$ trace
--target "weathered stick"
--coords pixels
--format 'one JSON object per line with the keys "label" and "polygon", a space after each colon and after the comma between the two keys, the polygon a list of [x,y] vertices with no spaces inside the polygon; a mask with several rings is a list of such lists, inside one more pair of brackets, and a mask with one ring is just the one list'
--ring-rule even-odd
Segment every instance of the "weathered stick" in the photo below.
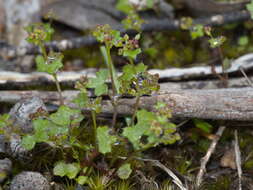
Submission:
{"label": "weathered stick", "polygon": [[[193,20],[193,24],[198,24],[214,26],[219,26],[225,24],[242,21],[250,19],[250,15],[248,11],[239,11],[235,12],[223,14],[203,18]],[[87,36],[83,37],[70,39],[66,39],[61,41],[53,41],[47,44],[47,49],[52,49],[56,51],[60,51],[88,46],[97,44],[96,39],[91,36]],[[21,47],[14,47],[7,44],[3,42],[0,42],[0,55],[8,59],[26,55],[30,55],[39,54],[40,52],[39,48],[35,46],[29,45]],[[180,25],[181,21],[179,20],[172,20],[164,19],[162,20],[155,19],[146,22],[142,27],[142,32],[158,31],[162,31],[175,30],[180,29]],[[122,33],[127,33],[128,31],[121,29]]]}
{"label": "weathered stick", "polygon": [[213,140],[209,147],[207,152],[206,152],[205,156],[201,158],[201,164],[200,169],[197,175],[196,182],[196,186],[199,187],[203,181],[203,177],[206,171],[206,166],[208,162],[209,161],[211,156],[215,150],[216,148],[216,146],[221,137],[223,133],[226,128],[225,126],[220,126],[217,132],[216,131],[216,135],[217,137],[213,139]]}
{"label": "weathered stick", "polygon": [[[41,86],[54,85],[54,81],[53,77],[45,73],[34,72],[30,73],[22,73],[6,71],[0,71],[0,89],[4,90],[19,89],[25,88],[33,86]],[[195,66],[197,67],[185,68],[172,68],[163,70],[153,69],[148,72],[155,74],[159,74],[161,81],[179,81],[184,79],[205,78],[209,76],[213,75],[212,70],[214,68],[217,74],[222,74],[222,70],[221,66],[217,66],[213,68],[210,66]],[[95,77],[95,73],[98,69],[87,69],[82,71],[76,72],[59,72],[57,76],[60,83],[69,87],[73,87],[74,83],[82,76]],[[237,72],[241,70],[246,71],[253,69],[253,54],[246,54],[233,61],[230,68],[224,72],[229,73],[233,73]],[[238,79],[238,86],[241,86],[240,82],[244,79]],[[231,83],[237,83],[235,80],[231,80]],[[218,84],[220,82],[214,82]]]}
{"label": "weathered stick", "polygon": [[[167,90],[151,96],[141,97],[139,107],[145,109],[152,111],[156,111],[154,107],[158,102],[165,102],[172,111],[173,118],[196,118],[209,119],[222,120],[253,121],[253,88],[244,88],[234,89],[230,88],[228,89],[198,90]],[[58,96],[57,92],[23,91],[24,92],[16,91],[0,91],[0,102],[10,102],[14,103],[18,101],[22,98],[26,98],[34,96],[41,97],[45,102],[57,104]],[[118,107],[118,113],[121,115],[130,115],[133,113],[135,102],[134,98],[124,98],[119,100]],[[102,114],[109,115],[113,115],[113,107],[110,101],[104,100],[102,103]],[[64,99],[67,104],[73,107],[75,106],[69,101],[79,92],[75,91],[64,91],[63,94]],[[84,108],[83,111],[89,112],[89,110]]]}

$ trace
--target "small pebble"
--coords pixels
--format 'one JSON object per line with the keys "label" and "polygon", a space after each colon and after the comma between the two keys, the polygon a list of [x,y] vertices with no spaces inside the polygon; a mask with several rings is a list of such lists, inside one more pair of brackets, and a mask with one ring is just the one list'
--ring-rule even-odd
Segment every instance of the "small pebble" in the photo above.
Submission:
{"label": "small pebble", "polygon": [[12,169],[12,163],[10,159],[6,158],[1,160],[0,161],[0,184],[7,178],[10,173]]}

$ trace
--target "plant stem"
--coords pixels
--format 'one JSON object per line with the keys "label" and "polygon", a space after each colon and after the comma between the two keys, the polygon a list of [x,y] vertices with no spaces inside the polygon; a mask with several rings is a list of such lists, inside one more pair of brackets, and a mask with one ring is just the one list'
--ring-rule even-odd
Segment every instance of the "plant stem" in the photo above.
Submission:
{"label": "plant stem", "polygon": [[116,83],[115,85],[116,81],[114,77],[114,73],[113,75],[114,69],[113,64],[110,52],[110,48],[107,44],[106,46],[106,53],[108,61],[108,67],[110,74],[112,85],[113,95],[115,96],[118,92],[117,93]]}
{"label": "plant stem", "polygon": [[131,121],[131,125],[135,124],[134,123],[134,122],[136,115],[139,105],[140,100],[140,96],[138,94],[136,101],[136,102],[134,106],[134,111]]}
{"label": "plant stem", "polygon": [[96,135],[97,137],[97,129],[96,116],[96,112],[95,111],[91,111],[92,118],[93,124],[94,136],[93,140],[94,138],[94,146],[97,147],[97,143],[96,145],[97,142],[96,137],[97,139]]}
{"label": "plant stem", "polygon": [[118,91],[116,87],[116,79],[114,77],[114,68],[110,52],[110,48],[109,45],[106,45],[106,54],[108,61],[108,68],[110,73],[112,88],[112,95],[111,99],[114,110],[112,123],[112,127],[113,129],[116,123],[117,113],[117,100],[115,99],[117,94],[118,94]]}
{"label": "plant stem", "polygon": [[129,58],[129,61],[131,65],[134,65],[134,63],[133,59]]}
{"label": "plant stem", "polygon": [[228,75],[229,74],[225,73],[225,70],[223,62],[223,54],[220,46],[219,45],[218,50],[221,62],[222,67],[222,71],[224,83],[224,85],[227,89],[228,83]]}
{"label": "plant stem", "polygon": [[42,54],[43,55],[45,60],[47,60],[48,57],[45,46],[43,45],[38,46],[40,47]]}
{"label": "plant stem", "polygon": [[56,85],[57,89],[57,90],[59,94],[60,100],[59,98],[60,104],[60,105],[64,105],[63,96],[62,97],[62,92],[57,76],[55,72],[53,75]]}

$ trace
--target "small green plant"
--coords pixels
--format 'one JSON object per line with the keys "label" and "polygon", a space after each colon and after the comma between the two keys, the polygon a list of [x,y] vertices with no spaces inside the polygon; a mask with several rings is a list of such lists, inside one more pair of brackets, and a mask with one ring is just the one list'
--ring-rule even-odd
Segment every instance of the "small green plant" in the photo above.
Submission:
{"label": "small green plant", "polygon": [[50,41],[54,32],[54,31],[49,23],[43,24],[45,23],[36,23],[31,25],[30,25],[25,28],[28,34],[28,36],[26,40],[30,43],[36,45],[40,48],[42,55],[38,55],[36,58],[37,70],[40,72],[45,72],[53,76],[54,79],[56,84],[57,89],[59,93],[60,101],[61,105],[63,105],[63,99],[61,90],[59,82],[57,76],[57,72],[61,69],[63,65],[62,63],[63,55],[60,53],[52,52],[54,51],[47,52],[45,43]]}
{"label": "small green plant", "polygon": [[[105,189],[115,175],[122,179],[127,179],[133,171],[135,166],[130,163],[136,155],[140,156],[143,151],[161,144],[171,144],[175,142],[180,138],[176,131],[176,125],[169,121],[171,115],[167,105],[162,102],[157,102],[154,113],[143,109],[139,109],[140,100],[142,95],[149,95],[159,90],[158,75],[153,75],[147,72],[147,67],[142,63],[136,63],[136,57],[142,52],[139,46],[140,32],[133,37],[126,34],[122,35],[120,31],[114,30],[108,25],[100,25],[93,31],[93,35],[101,44],[100,50],[103,55],[107,68],[101,70],[96,73],[96,77],[88,79],[83,77],[76,83],[76,87],[80,92],[73,102],[76,106],[75,108],[64,105],[60,84],[57,79],[57,73],[62,66],[63,55],[52,51],[48,52],[45,43],[52,39],[53,30],[49,24],[34,24],[26,28],[28,35],[27,41],[38,46],[42,53],[36,57],[37,69],[42,72],[46,72],[54,77],[60,98],[60,108],[54,113],[37,117],[33,119],[32,124],[34,129],[32,133],[23,135],[22,140],[22,146],[29,150],[33,149],[37,143],[47,143],[51,148],[59,150],[62,159],[57,161],[54,165],[53,173],[58,176],[65,177],[75,181],[80,184],[86,184],[94,189]],[[126,95],[135,98],[135,104],[131,119],[122,127],[117,126],[118,102],[119,98]],[[112,123],[106,123],[101,125],[98,121],[97,115],[102,111],[102,101],[104,96],[109,97],[114,110]],[[117,49],[119,54],[127,59],[128,63],[123,67],[121,76],[117,74],[111,55],[112,48]],[[90,110],[92,124],[88,122],[85,126],[86,133],[83,133],[83,126],[82,122],[85,118],[82,113],[83,108]],[[112,157],[112,152],[117,152],[117,156],[113,156],[112,161],[102,168],[96,163],[102,158]],[[0,132],[6,133],[5,127],[9,117],[5,115],[0,118]],[[137,29],[136,26],[141,26],[136,16],[132,21],[128,20],[127,28],[131,27]],[[95,98],[90,98],[88,94],[88,89],[94,89]],[[103,178],[91,178],[98,172],[103,173]],[[118,160],[120,164],[114,165]],[[126,159],[121,158],[127,155]],[[120,151],[123,147],[124,151]]]}
{"label": "small green plant", "polygon": [[251,19],[253,19],[253,1],[251,0],[251,2],[250,3],[246,5],[247,10],[249,11],[251,15]]}
{"label": "small green plant", "polygon": [[224,60],[224,58],[221,47],[224,43],[226,41],[226,37],[222,36],[214,37],[212,29],[210,26],[205,26],[198,24],[193,24],[191,19],[189,18],[183,22],[182,21],[183,25],[181,23],[181,28],[185,30],[189,30],[190,32],[191,38],[194,40],[198,38],[206,36],[207,38],[208,36],[208,42],[211,48],[213,49],[217,49],[219,54],[219,59],[221,63],[222,69],[222,75],[217,74],[214,68],[213,69],[213,73],[218,76],[219,79],[224,82],[224,86],[226,87],[227,86],[228,76],[225,72],[225,70],[229,69],[231,65],[230,66],[231,61],[230,60],[226,58]]}

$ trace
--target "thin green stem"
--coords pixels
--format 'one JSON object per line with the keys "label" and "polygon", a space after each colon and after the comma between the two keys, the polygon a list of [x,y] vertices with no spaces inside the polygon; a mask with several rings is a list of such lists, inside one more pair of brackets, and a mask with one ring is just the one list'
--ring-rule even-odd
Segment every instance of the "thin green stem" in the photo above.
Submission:
{"label": "thin green stem", "polygon": [[38,46],[40,47],[42,54],[45,60],[47,60],[48,57],[45,46],[43,45]]}
{"label": "thin green stem", "polygon": [[137,112],[139,105],[140,100],[140,96],[138,94],[135,105],[134,106],[134,112],[132,116],[131,123],[131,125],[133,125],[136,117]]}
{"label": "thin green stem", "polygon": [[93,140],[94,138],[94,146],[97,147],[97,139],[96,141],[97,137],[97,127],[96,116],[96,112],[95,111],[91,111],[92,118],[93,124],[94,136]]}
{"label": "thin green stem", "polygon": [[59,81],[58,82],[57,74],[55,73],[51,76],[53,76],[56,84],[57,90],[59,94],[59,98],[60,96],[59,101],[60,101],[60,105],[64,105],[63,96],[62,97],[62,92]]}
{"label": "thin green stem", "polygon": [[113,71],[113,64],[110,51],[110,48],[107,44],[106,46],[106,52],[108,60],[108,65],[112,84],[113,95],[114,97],[117,93],[117,89],[116,88],[114,76]]}
{"label": "thin green stem", "polygon": [[131,65],[134,65],[134,63],[133,59],[130,58],[128,59]]}
{"label": "thin green stem", "polygon": [[117,114],[117,103],[116,96],[118,93],[118,91],[116,87],[116,81],[114,74],[114,68],[111,56],[110,49],[109,45],[106,45],[106,53],[108,61],[108,67],[110,74],[111,81],[112,87],[112,95],[111,100],[113,107],[114,110],[112,123],[112,127],[113,129],[116,124]]}
{"label": "thin green stem", "polygon": [[222,73],[224,81],[224,86],[227,87],[228,85],[228,75],[229,74],[225,73],[225,70],[223,62],[223,54],[220,46],[219,45],[218,50],[221,62],[222,68]]}

